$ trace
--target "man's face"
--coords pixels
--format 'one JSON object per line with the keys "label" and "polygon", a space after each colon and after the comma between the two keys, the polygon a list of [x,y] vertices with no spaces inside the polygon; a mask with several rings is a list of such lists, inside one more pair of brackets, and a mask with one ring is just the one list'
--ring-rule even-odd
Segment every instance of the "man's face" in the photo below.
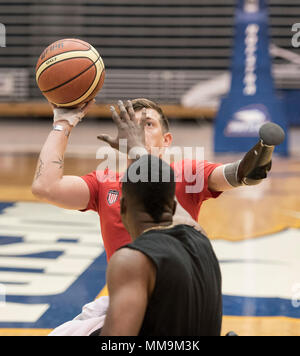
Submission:
{"label": "man's face", "polygon": [[[145,142],[146,148],[149,154],[152,154],[156,156],[160,155],[164,150],[171,145],[172,141],[172,137],[171,133],[164,133],[163,130],[160,115],[156,110],[147,107],[146,112],[145,137]],[[142,117],[142,110],[135,112],[135,114],[139,123]],[[153,148],[160,149],[157,153]]]}

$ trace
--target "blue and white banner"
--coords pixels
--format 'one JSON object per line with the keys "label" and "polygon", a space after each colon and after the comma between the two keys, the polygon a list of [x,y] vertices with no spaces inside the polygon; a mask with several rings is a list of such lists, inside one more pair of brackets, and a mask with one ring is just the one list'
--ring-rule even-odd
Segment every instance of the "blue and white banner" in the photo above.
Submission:
{"label": "blue and white banner", "polygon": [[246,152],[258,142],[259,135],[258,134],[259,129],[265,122],[274,122],[281,126],[286,132],[286,138],[285,142],[276,148],[275,152],[279,153],[283,155],[288,155],[288,142],[287,121],[283,103],[276,96],[271,70],[272,66],[269,53],[268,14],[267,8],[265,0],[239,0],[236,12],[235,35],[235,43],[232,67],[232,76],[230,92],[227,97],[223,99],[216,120],[214,143],[215,148],[215,152]]}

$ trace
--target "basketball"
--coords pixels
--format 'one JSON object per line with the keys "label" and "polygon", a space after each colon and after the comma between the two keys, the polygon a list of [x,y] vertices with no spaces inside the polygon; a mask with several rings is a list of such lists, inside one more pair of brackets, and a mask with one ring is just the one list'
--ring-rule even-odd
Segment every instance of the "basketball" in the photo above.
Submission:
{"label": "basketball", "polygon": [[43,51],[38,60],[36,67],[36,81],[39,88],[48,101],[57,106],[70,108],[75,107],[94,98],[102,87],[104,82],[105,74],[105,69],[103,61],[96,49],[87,42],[77,39],[62,39],[51,44]]}

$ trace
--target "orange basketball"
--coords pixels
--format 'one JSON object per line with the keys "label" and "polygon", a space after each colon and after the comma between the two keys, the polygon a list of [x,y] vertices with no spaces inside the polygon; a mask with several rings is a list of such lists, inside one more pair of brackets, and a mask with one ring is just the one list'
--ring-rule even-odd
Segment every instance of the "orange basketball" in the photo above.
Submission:
{"label": "orange basketball", "polygon": [[103,85],[105,76],[105,69],[103,61],[96,49],[88,43],[78,39],[63,39],[53,43],[44,50],[38,60],[36,67],[36,80],[39,88],[48,101],[60,107],[75,107],[94,98]]}

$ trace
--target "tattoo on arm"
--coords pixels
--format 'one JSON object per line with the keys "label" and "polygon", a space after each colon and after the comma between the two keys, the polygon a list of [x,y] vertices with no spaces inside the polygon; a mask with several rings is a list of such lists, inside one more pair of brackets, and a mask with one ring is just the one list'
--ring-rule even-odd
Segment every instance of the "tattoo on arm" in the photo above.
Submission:
{"label": "tattoo on arm", "polygon": [[41,175],[41,172],[44,166],[44,164],[41,158],[39,160],[40,163],[39,164],[35,178],[36,181]]}
{"label": "tattoo on arm", "polygon": [[63,156],[62,158],[59,157],[57,161],[53,161],[51,162],[59,165],[59,169],[62,169],[64,166]]}

